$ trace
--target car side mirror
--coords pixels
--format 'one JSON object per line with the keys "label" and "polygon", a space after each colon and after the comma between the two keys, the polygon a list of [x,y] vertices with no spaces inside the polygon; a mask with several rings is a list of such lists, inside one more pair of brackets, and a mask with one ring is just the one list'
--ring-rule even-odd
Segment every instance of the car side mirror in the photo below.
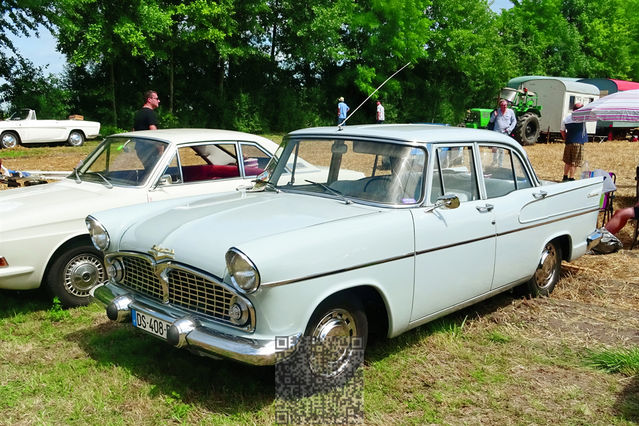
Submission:
{"label": "car side mirror", "polygon": [[173,182],[173,180],[170,174],[166,174],[161,176],[156,185],[156,187],[158,186],[171,185]]}
{"label": "car side mirror", "polygon": [[431,206],[426,209],[426,213],[432,211],[438,208],[455,209],[459,207],[460,201],[457,195],[451,193],[447,193],[437,198],[436,202]]}

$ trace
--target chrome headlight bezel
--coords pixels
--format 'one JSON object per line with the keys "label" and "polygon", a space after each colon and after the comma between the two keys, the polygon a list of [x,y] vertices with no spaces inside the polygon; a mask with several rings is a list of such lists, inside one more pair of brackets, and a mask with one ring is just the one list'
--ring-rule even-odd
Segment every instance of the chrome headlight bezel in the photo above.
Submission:
{"label": "chrome headlight bezel", "polygon": [[244,253],[232,246],[227,252],[225,257],[228,273],[232,283],[235,288],[242,293],[247,294],[254,293],[259,288],[261,281],[260,273],[254,263],[244,254]]}
{"label": "chrome headlight bezel", "polygon": [[93,217],[89,215],[85,220],[86,225],[93,244],[97,249],[104,252],[109,248],[110,242],[110,237],[106,229],[98,220]]}

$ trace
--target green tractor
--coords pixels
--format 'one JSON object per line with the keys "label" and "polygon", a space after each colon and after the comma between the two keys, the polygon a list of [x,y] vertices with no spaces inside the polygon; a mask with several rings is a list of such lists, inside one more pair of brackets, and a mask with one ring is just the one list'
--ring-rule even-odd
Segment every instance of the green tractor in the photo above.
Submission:
{"label": "green tractor", "polygon": [[[536,143],[540,133],[540,127],[539,118],[541,115],[542,106],[538,104],[538,98],[536,94],[526,89],[515,89],[507,87],[500,91],[499,99],[504,99],[508,101],[510,107],[514,112],[517,119],[517,123],[512,135],[515,139],[523,145],[532,145]],[[474,108],[469,111],[464,126],[474,128],[487,128],[491,113],[496,110],[492,109]]]}

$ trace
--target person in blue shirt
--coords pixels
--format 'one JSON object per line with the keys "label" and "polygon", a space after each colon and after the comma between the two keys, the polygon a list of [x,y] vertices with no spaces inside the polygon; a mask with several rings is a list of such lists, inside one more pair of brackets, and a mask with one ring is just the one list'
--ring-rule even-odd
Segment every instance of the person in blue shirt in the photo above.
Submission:
{"label": "person in blue shirt", "polygon": [[[581,167],[583,160],[583,144],[588,141],[588,136],[584,122],[575,122],[570,114],[563,121],[560,128],[560,132],[564,140],[565,144],[563,156],[564,168],[564,172],[562,181],[575,181],[574,177],[577,167]],[[573,105],[573,111],[582,107],[583,103],[577,102]]]}
{"label": "person in blue shirt", "polygon": [[511,135],[515,127],[517,122],[514,111],[508,107],[508,103],[505,99],[501,99],[499,103],[499,108],[491,115],[490,122],[494,124],[493,130],[507,135]]}
{"label": "person in blue shirt", "polygon": [[337,115],[338,113],[337,124],[342,126],[344,122],[350,109],[346,103],[344,101],[344,97],[340,97],[339,102],[337,106]]}

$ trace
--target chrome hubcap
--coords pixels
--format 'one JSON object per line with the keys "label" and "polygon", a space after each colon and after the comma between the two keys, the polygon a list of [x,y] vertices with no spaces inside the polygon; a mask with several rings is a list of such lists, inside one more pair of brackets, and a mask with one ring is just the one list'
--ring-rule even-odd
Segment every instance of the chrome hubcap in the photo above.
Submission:
{"label": "chrome hubcap", "polygon": [[76,132],[74,132],[70,135],[69,140],[69,142],[74,146],[80,145],[82,142],[82,136]]}
{"label": "chrome hubcap", "polygon": [[548,287],[553,281],[556,272],[557,260],[557,256],[555,248],[552,244],[547,244],[542,253],[539,266],[535,274],[535,279],[540,288]]}
{"label": "chrome hubcap", "polygon": [[17,140],[15,136],[11,134],[6,134],[2,136],[2,146],[5,148],[12,148],[16,146],[17,144]]}
{"label": "chrome hubcap", "polygon": [[312,343],[310,359],[310,368],[315,374],[329,377],[337,375],[343,371],[348,365],[353,354],[352,339],[357,336],[357,331],[355,321],[349,312],[342,309],[335,309],[326,314],[319,322],[313,331],[312,336]]}
{"label": "chrome hubcap", "polygon": [[103,265],[95,256],[84,254],[75,257],[68,263],[65,270],[64,285],[68,292],[76,296],[83,297],[88,295],[90,289],[105,280],[105,271]]}

